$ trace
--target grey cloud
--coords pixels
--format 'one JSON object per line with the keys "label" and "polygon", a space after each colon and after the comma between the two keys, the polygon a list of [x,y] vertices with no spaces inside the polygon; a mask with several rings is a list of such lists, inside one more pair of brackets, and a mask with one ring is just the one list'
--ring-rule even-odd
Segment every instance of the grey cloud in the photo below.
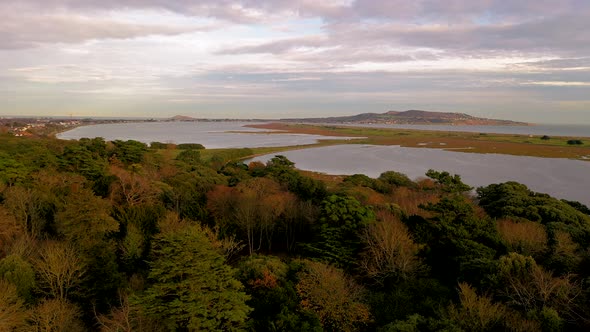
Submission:
{"label": "grey cloud", "polygon": [[78,43],[93,39],[103,39],[107,38],[122,39],[153,35],[173,35],[207,29],[209,27],[179,27],[156,25],[135,24],[106,19],[67,15],[37,15],[25,14],[18,16],[12,16],[6,15],[0,23],[0,47],[5,49],[34,47],[43,43]]}
{"label": "grey cloud", "polygon": [[536,18],[586,10],[590,10],[590,3],[586,0],[565,0],[557,2],[553,0],[521,0],[517,1],[497,0],[417,0],[413,1],[401,0],[356,0],[349,4],[345,2],[335,4],[325,1],[293,0],[125,0],[8,0],[8,3],[26,4],[47,9],[60,8],[79,10],[147,9],[162,9],[186,15],[210,16],[233,21],[242,22],[254,19],[247,11],[254,10],[262,13],[258,20],[270,15],[290,13],[304,17],[319,17],[329,21],[345,21],[372,18],[394,19],[406,22],[414,22],[426,19],[438,22],[453,23],[457,20],[471,20],[484,18],[499,19]]}
{"label": "grey cloud", "polygon": [[590,50],[590,34],[586,33],[590,27],[590,12],[585,14],[554,17],[522,23],[489,25],[435,26],[410,26],[391,23],[379,24],[334,24],[327,28],[333,40],[350,39],[366,44],[396,44],[456,51],[479,52],[485,51],[520,52],[541,52],[552,51],[559,54],[586,51]]}
{"label": "grey cloud", "polygon": [[579,58],[565,58],[548,60],[522,63],[518,65],[525,67],[543,69],[552,69],[575,70],[581,68],[586,69],[590,68],[590,57],[581,57]]}
{"label": "grey cloud", "polygon": [[336,66],[366,62],[381,63],[393,63],[417,60],[433,59],[437,56],[426,52],[420,52],[413,54],[406,54],[391,52],[384,52],[376,50],[364,50],[360,49],[343,51],[342,49],[337,48],[320,52],[316,52],[300,54],[292,54],[286,57],[288,60],[312,62],[322,63],[323,65]]}
{"label": "grey cloud", "polygon": [[[581,55],[590,51],[590,34],[586,33],[590,28],[590,11],[558,16],[552,16],[512,23],[482,24],[435,25],[431,24],[413,25],[394,22],[332,22],[324,26],[325,36],[312,36],[271,41],[259,44],[229,48],[219,51],[224,54],[267,53],[278,55],[288,54],[303,48],[340,48],[341,52],[350,54],[363,49],[377,49],[385,47],[418,47],[445,50],[461,56],[491,56],[495,51],[505,55],[512,52],[516,55],[530,52],[555,54],[564,56]],[[383,4],[373,3],[377,10],[383,6],[389,6],[390,1]]]}
{"label": "grey cloud", "polygon": [[267,53],[281,56],[287,60],[321,64],[321,66],[338,65],[349,64],[363,62],[383,62],[387,63],[417,60],[435,60],[439,56],[431,52],[421,51],[404,52],[399,49],[383,43],[371,47],[367,47],[367,43],[374,43],[374,41],[367,39],[358,41],[353,38],[341,36],[333,37],[310,36],[308,37],[283,39],[259,44],[221,49],[217,54],[246,54]]}
{"label": "grey cloud", "polygon": [[590,2],[583,0],[566,0],[557,2],[553,0],[522,0],[518,1],[496,0],[420,0],[416,1],[394,0],[385,1],[373,0],[358,0],[353,2],[350,9],[358,19],[360,17],[394,19],[399,21],[420,23],[425,21],[450,24],[461,23],[465,21],[483,21],[488,20],[492,22],[511,20],[522,21],[527,19],[559,15],[587,10],[590,10]]}
{"label": "grey cloud", "polygon": [[321,2],[302,0],[298,1],[278,0],[157,0],[129,0],[125,1],[117,0],[7,0],[6,4],[17,7],[33,8],[52,11],[56,9],[75,11],[87,11],[132,10],[160,9],[188,16],[211,17],[238,23],[248,23],[264,21],[270,17],[277,17],[286,13],[303,17],[337,17],[344,11],[345,7]]}

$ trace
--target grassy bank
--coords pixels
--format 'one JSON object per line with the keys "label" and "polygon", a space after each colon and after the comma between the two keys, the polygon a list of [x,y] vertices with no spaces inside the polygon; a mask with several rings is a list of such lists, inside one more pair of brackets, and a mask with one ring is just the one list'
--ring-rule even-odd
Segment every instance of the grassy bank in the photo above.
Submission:
{"label": "grassy bank", "polygon": [[436,148],[461,152],[480,153],[493,153],[515,155],[586,160],[590,159],[590,142],[586,142],[586,145],[574,146],[567,144],[568,140],[577,139],[573,137],[552,137],[544,139],[540,136],[482,133],[413,130],[403,129],[373,128],[352,127],[329,125],[314,125],[271,123],[272,124],[252,125],[251,127],[266,129],[280,130],[291,133],[331,136],[342,136],[359,137],[359,140],[337,140],[323,141],[319,144],[304,147],[321,145],[350,144],[400,145],[405,147],[428,148]]}

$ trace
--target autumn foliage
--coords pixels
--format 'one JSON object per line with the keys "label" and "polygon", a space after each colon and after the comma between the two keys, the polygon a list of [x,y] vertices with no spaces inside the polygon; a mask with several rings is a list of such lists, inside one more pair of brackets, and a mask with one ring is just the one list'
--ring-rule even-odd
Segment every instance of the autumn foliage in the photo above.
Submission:
{"label": "autumn foliage", "polygon": [[561,200],[532,191],[522,184],[510,182],[477,188],[476,197],[460,176],[430,169],[425,179],[415,181],[392,169],[375,178],[360,174],[346,176],[302,172],[284,156],[276,156],[268,161],[245,164],[239,159],[253,154],[253,149],[197,150],[182,150],[177,146],[126,141],[107,142],[99,138],[66,141],[12,137],[0,134],[0,331],[228,331],[581,331],[590,329],[589,283],[590,210],[580,203]]}

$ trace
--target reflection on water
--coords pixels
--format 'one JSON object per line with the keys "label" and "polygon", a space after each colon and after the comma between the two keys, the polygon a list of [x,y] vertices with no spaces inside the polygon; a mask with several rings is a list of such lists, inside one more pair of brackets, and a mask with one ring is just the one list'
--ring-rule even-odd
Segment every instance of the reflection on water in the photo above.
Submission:
{"label": "reflection on water", "polygon": [[[136,123],[103,124],[79,127],[57,135],[62,139],[72,139],[102,137],[106,140],[135,140],[146,143],[154,142],[175,143],[199,143],[208,148],[268,147],[294,145],[306,145],[316,143],[318,139],[349,139],[345,137],[336,137],[300,134],[260,134],[260,132],[266,132],[270,130],[242,127],[253,122],[159,122],[151,123],[143,122]],[[227,131],[253,132],[253,134],[243,133],[232,133]]]}
{"label": "reflection on water", "polygon": [[[576,160],[488,154],[464,153],[425,148],[408,148],[396,146],[353,145],[333,146],[292,151],[281,153],[294,162],[298,168],[331,174],[352,174],[359,173],[374,177],[387,170],[394,170],[405,174],[412,178],[423,177],[428,169],[443,170],[460,175],[465,183],[475,187],[515,180],[526,185],[532,190],[547,193],[555,197],[578,201],[590,206],[590,162]],[[274,155],[267,155],[255,159],[265,162]]]}

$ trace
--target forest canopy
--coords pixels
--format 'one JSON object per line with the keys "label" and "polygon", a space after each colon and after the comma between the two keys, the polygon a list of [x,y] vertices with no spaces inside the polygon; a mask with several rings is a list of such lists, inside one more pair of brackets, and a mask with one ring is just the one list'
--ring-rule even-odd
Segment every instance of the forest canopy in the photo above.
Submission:
{"label": "forest canopy", "polygon": [[298,171],[293,163],[280,154],[266,163],[240,161],[251,149],[228,149],[209,153],[199,144],[176,145],[153,142],[150,146],[136,141],[106,141],[100,138],[64,141],[48,138],[27,138],[2,135],[0,141],[0,331],[509,331],[565,331],[590,329],[590,254],[590,210],[581,203],[556,199],[515,182],[495,184],[473,190],[456,175],[440,170],[429,170],[425,177],[414,181],[392,169],[374,179],[360,174],[341,177]]}

